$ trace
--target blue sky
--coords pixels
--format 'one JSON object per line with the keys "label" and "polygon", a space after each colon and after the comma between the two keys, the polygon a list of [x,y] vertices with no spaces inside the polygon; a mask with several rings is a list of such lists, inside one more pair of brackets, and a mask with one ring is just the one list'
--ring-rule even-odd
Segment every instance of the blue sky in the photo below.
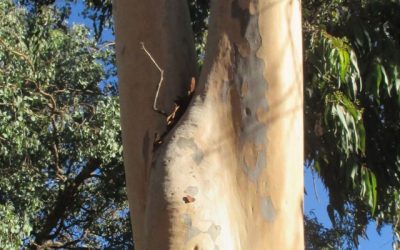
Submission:
{"label": "blue sky", "polygon": [[[323,225],[327,227],[331,227],[332,225],[327,212],[326,208],[328,204],[328,195],[327,191],[321,181],[318,177],[316,173],[312,174],[311,170],[305,167],[304,176],[305,187],[307,194],[305,196],[304,209],[305,213],[310,213],[308,212],[313,211],[318,219]],[[392,249],[392,231],[391,227],[387,226],[383,227],[380,236],[375,229],[375,225],[372,221],[367,228],[367,233],[368,239],[364,239],[360,238],[359,250],[388,250]]]}
{"label": "blue sky", "polygon": [[[307,195],[305,195],[305,200],[304,209],[305,213],[309,213],[311,211],[316,215],[320,223],[327,227],[332,227],[326,208],[328,203],[328,194],[321,181],[315,173],[314,176],[309,168],[305,168],[304,174],[305,182],[305,190],[307,191]],[[359,250],[388,250],[392,249],[392,232],[391,227],[387,226],[383,227],[380,236],[376,231],[374,223],[370,223],[367,230],[368,239],[364,239],[360,238]],[[91,28],[92,22],[82,17],[79,13],[84,7],[82,1],[78,1],[73,7],[69,22],[71,24],[84,24]],[[102,41],[110,41],[114,40],[112,33],[108,30],[106,30],[102,36]],[[61,0],[57,0],[56,5],[61,5],[65,2]]]}

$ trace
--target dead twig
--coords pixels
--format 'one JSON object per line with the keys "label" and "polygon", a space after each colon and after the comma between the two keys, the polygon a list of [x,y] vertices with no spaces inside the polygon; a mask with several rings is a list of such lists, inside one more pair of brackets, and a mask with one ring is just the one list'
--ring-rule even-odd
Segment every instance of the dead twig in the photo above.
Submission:
{"label": "dead twig", "polygon": [[155,60],[150,53],[145,47],[143,42],[139,43],[141,44],[142,48],[148,56],[159,71],[160,73],[160,79],[158,84],[157,89],[154,100],[153,106],[153,110],[160,114],[164,116],[167,116],[167,113],[164,111],[157,108],[157,102],[161,86],[164,79],[163,76],[164,72],[161,68],[156,62]]}
{"label": "dead twig", "polygon": [[103,44],[102,45],[99,49],[102,50],[110,46],[114,46],[115,44],[115,42],[113,41],[108,41],[110,42],[106,42]]}
{"label": "dead twig", "polygon": [[317,201],[319,202],[319,199],[316,186],[314,172],[313,173],[311,169],[311,171],[313,180],[313,187],[315,196]]}

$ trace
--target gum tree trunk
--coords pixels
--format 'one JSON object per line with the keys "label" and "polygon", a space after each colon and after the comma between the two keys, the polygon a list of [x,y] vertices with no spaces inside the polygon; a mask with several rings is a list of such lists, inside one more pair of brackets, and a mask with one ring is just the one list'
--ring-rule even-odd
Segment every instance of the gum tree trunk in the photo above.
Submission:
{"label": "gum tree trunk", "polygon": [[[193,42],[186,0],[132,0],[128,1],[114,1],[117,45],[117,64],[119,73],[124,153],[128,190],[136,249],[263,249],[303,249],[303,140],[302,55],[300,2],[296,0],[216,0],[212,1],[206,57],[200,77],[197,76]],[[166,118],[152,109],[160,74],[155,64],[140,46],[141,41],[164,73],[156,107],[169,113],[173,110],[174,99],[185,95],[192,77],[196,78],[198,82],[191,102],[183,116],[173,128],[167,132]]]}

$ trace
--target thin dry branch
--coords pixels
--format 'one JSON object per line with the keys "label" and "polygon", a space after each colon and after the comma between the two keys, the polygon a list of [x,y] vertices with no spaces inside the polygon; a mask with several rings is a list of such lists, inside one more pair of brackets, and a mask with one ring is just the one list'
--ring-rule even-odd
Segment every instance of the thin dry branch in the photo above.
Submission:
{"label": "thin dry branch", "polygon": [[143,42],[139,43],[141,44],[142,48],[148,56],[159,71],[160,73],[160,80],[158,84],[157,89],[154,100],[153,106],[153,110],[165,116],[167,116],[166,112],[157,108],[157,102],[161,86],[164,79],[163,76],[164,72],[161,68],[157,63],[150,53],[145,47]]}
{"label": "thin dry branch", "polygon": [[110,46],[114,46],[115,44],[115,42],[113,41],[110,41],[103,43],[101,47],[98,49],[102,50]]}
{"label": "thin dry branch", "polygon": [[314,173],[312,171],[311,174],[312,172],[313,183],[313,187],[315,196],[317,201],[319,202],[319,199],[316,186]]}

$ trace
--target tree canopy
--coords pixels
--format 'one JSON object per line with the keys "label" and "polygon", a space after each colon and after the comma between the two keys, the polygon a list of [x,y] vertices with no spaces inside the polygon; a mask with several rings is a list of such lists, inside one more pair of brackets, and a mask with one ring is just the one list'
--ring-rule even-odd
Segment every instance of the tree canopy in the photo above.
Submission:
{"label": "tree canopy", "polygon": [[98,44],[85,27],[76,25],[67,27],[65,10],[49,6],[43,6],[34,12],[9,0],[0,2],[0,175],[0,244],[3,249],[16,249],[22,246],[34,248],[79,247],[128,249],[132,247],[132,237],[130,229],[123,167],[121,154],[122,150],[119,119],[119,106],[115,84],[115,73],[113,67],[106,67],[114,64],[114,53],[111,44]]}
{"label": "tree canopy", "polygon": [[[73,1],[65,1],[65,5],[56,7],[53,1],[5,0],[0,3],[0,228],[0,245],[8,249],[26,246],[115,248],[122,249],[132,248],[132,239],[127,205],[122,161],[118,103],[115,79],[114,55],[112,44],[103,44],[98,40],[104,27],[111,27],[111,0],[87,0],[84,15],[93,20],[92,35],[84,26],[70,26],[66,24]],[[333,229],[325,229],[311,216],[306,222],[307,249],[333,248],[357,245],[359,236],[365,236],[365,226],[372,220],[378,221],[378,228],[385,224],[392,225],[395,233],[399,234],[400,176],[400,78],[399,74],[400,60],[400,2],[396,0],[336,0],[332,1],[303,0],[303,13],[305,88],[305,133],[306,165],[317,171],[329,191],[330,203],[327,209],[333,223]],[[209,0],[188,0],[200,66],[203,58],[209,8]]]}

